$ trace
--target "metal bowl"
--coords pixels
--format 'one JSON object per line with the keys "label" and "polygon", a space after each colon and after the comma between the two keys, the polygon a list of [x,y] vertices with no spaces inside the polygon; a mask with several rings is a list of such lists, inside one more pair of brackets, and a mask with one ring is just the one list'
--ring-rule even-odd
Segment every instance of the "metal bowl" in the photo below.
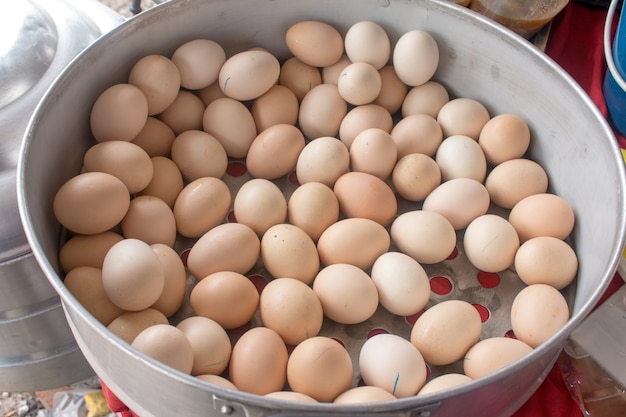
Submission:
{"label": "metal bowl", "polygon": [[121,16],[95,0],[82,1],[66,0],[13,0],[4,4],[0,22],[2,37],[0,41],[0,156],[0,211],[3,217],[0,230],[0,390],[11,392],[35,391],[55,388],[79,381],[93,375],[93,371],[83,357],[66,322],[59,297],[42,272],[30,249],[19,217],[16,186],[16,169],[23,136],[35,107],[50,85],[68,63],[79,53],[103,34],[115,27],[124,20]]}
{"label": "metal bowl", "polygon": [[[626,230],[624,203],[625,177],[622,157],[610,127],[588,96],[563,70],[529,42],[476,13],[447,1],[355,0],[182,0],[166,2],[126,22],[87,49],[58,79],[38,107],[25,137],[18,172],[20,213],[35,256],[61,298],[77,342],[96,372],[118,397],[141,416],[202,415],[262,416],[269,415],[382,415],[431,416],[476,415],[501,417],[513,414],[530,397],[546,377],[570,333],[594,307],[612,278],[622,252]],[[93,143],[89,130],[89,111],[98,94],[112,84],[125,81],[134,62],[148,54],[170,55],[181,43],[198,38],[210,38],[222,44],[229,55],[252,46],[261,46],[281,57],[289,56],[283,37],[290,24],[307,19],[325,20],[344,33],[354,22],[373,19],[387,29],[393,43],[405,31],[417,28],[431,32],[440,47],[440,66],[434,78],[443,82],[452,96],[473,98],[483,103],[492,114],[516,113],[528,121],[533,138],[529,156],[545,168],[550,179],[550,190],[566,199],[575,211],[577,222],[571,238],[579,257],[579,272],[575,283],[566,293],[571,305],[571,318],[560,331],[526,357],[490,375],[442,392],[368,405],[306,404],[277,400],[221,388],[173,370],[131,348],[94,319],[64,287],[57,257],[63,233],[51,210],[52,199],[62,183],[79,172],[84,151]],[[491,295],[505,317],[511,306],[497,293]],[[457,288],[464,288],[463,277],[451,276]]]}

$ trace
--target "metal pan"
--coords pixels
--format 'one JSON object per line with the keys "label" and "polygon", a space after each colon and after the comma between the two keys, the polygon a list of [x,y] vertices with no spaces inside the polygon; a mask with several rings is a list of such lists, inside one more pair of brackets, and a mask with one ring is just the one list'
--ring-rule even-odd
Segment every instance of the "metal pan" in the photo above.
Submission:
{"label": "metal pan", "polygon": [[[183,0],[166,2],[131,19],[95,43],[67,69],[44,98],[31,121],[21,153],[18,176],[20,211],[33,250],[48,278],[61,297],[71,327],[85,356],[112,391],[140,416],[205,415],[259,416],[274,415],[357,415],[432,416],[476,415],[500,417],[513,414],[541,384],[560,352],[567,337],[595,305],[612,278],[622,252],[625,235],[624,176],[623,161],[610,127],[588,96],[560,67],[526,40],[466,9],[446,1],[370,0]],[[91,145],[88,121],[89,110],[99,92],[115,82],[124,82],[134,61],[153,52],[168,56],[183,42],[197,38],[209,38],[221,43],[229,54],[254,46],[265,47],[280,57],[288,56],[283,34],[290,25],[304,19],[324,20],[344,32],[356,21],[373,20],[384,26],[394,42],[405,31],[417,28],[431,32],[439,44],[441,61],[435,77],[447,86],[452,96],[473,98],[482,102],[492,114],[517,113],[529,122],[533,138],[529,155],[547,170],[552,190],[572,204],[578,221],[572,236],[581,263],[575,286],[570,292],[571,319],[558,333],[523,359],[486,377],[443,392],[369,405],[306,404],[281,401],[225,389],[174,371],[129,347],[93,318],[64,287],[57,259],[62,232],[51,211],[51,201],[61,184],[80,170],[83,152]],[[504,314],[509,307],[504,302],[500,308]]]}

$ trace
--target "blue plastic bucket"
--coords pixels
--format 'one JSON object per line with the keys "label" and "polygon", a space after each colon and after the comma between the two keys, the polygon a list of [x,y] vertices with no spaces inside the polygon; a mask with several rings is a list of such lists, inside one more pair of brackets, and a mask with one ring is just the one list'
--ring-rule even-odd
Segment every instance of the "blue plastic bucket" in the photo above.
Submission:
{"label": "blue plastic bucket", "polygon": [[625,23],[626,15],[622,9],[616,31],[614,41],[611,40],[611,36],[613,21],[619,0],[612,0],[608,10],[604,30],[604,50],[608,68],[606,74],[603,85],[603,92],[607,106],[609,118],[616,130],[622,135],[626,136],[626,83],[624,80],[626,73],[626,21]]}

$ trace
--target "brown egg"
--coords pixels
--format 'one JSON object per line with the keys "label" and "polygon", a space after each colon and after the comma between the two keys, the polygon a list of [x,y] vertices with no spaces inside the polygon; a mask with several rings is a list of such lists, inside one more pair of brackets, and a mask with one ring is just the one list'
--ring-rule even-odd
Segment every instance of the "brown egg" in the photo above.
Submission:
{"label": "brown egg", "polygon": [[510,209],[521,200],[528,196],[547,192],[549,180],[546,172],[538,163],[529,159],[518,158],[505,161],[494,167],[488,175],[485,181],[485,185],[490,195],[492,202],[504,208]]}
{"label": "brown egg", "polygon": [[240,223],[224,223],[213,228],[200,237],[192,246],[187,258],[187,268],[198,280],[215,272],[227,270],[245,274],[255,265],[260,254],[260,239],[250,227]]}
{"label": "brown egg", "polygon": [[215,100],[207,106],[202,119],[202,125],[204,130],[218,139],[224,148],[228,156],[234,158],[244,158],[246,155],[251,144],[257,135],[257,131],[253,116],[248,108],[241,101],[226,97]]}
{"label": "brown egg", "polygon": [[248,50],[229,56],[220,69],[218,80],[220,86],[225,95],[240,101],[254,100],[268,91],[279,80],[280,64],[277,58],[270,53],[264,50]]}
{"label": "brown egg", "polygon": [[393,220],[397,212],[397,201],[394,193],[387,183],[375,176],[367,173],[354,171],[345,174],[338,178],[333,189],[338,199],[341,213],[350,218],[357,217],[373,220],[379,223],[383,226],[388,226]]}
{"label": "brown egg", "polygon": [[398,398],[403,398],[415,395],[425,382],[427,375],[427,370],[424,358],[416,346],[405,338],[395,334],[378,334],[367,339],[360,349],[358,360],[361,375],[365,384],[381,388]]}
{"label": "brown egg", "polygon": [[232,382],[226,378],[218,375],[206,374],[202,375],[197,375],[196,377],[201,380],[206,382],[220,386],[227,389],[238,390],[236,386]]}
{"label": "brown egg", "polygon": [[156,116],[171,128],[176,136],[187,130],[201,130],[203,125],[202,122],[205,108],[204,104],[200,98],[191,92],[186,90],[181,89],[175,99],[170,106]]}
{"label": "brown egg", "polygon": [[319,21],[299,21],[288,28],[285,37],[287,47],[292,54],[306,64],[316,67],[323,67],[331,65],[337,62],[343,54],[344,50],[343,36],[332,26],[326,23]]}
{"label": "brown egg", "polygon": [[322,82],[326,84],[331,84],[338,85],[338,79],[343,69],[347,66],[352,63],[349,58],[345,55],[343,55],[340,60],[333,64],[329,66],[323,67],[321,71],[322,75]]}
{"label": "brown egg", "polygon": [[228,366],[232,350],[230,338],[225,330],[215,321],[205,317],[197,316],[187,317],[175,326],[184,333],[191,345],[194,355],[193,366],[191,372],[192,375],[198,375],[211,374],[220,375]]}
{"label": "brown egg", "polygon": [[337,85],[340,94],[344,100],[353,105],[361,105],[373,102],[380,93],[382,85],[382,81],[378,70],[373,66],[368,63],[362,62],[354,62],[344,68],[339,77]]}
{"label": "brown egg", "polygon": [[382,81],[380,93],[372,103],[384,107],[390,114],[394,114],[400,111],[408,91],[408,87],[398,77],[392,65],[387,65],[378,70]]}
{"label": "brown egg", "polygon": [[451,223],[441,214],[434,212],[422,210],[407,211],[400,215],[393,221],[390,231],[391,239],[400,251],[410,256],[420,263],[425,264],[433,264],[445,260],[454,250],[456,243],[456,232]]}
{"label": "brown egg", "polygon": [[383,389],[376,386],[359,386],[357,387],[351,388],[339,395],[333,402],[336,404],[356,404],[376,402],[385,401],[389,401],[397,399],[394,395]]}
{"label": "brown egg", "polygon": [[352,264],[365,270],[371,267],[378,257],[389,250],[391,238],[385,227],[370,219],[356,217],[340,220],[327,228],[320,237],[317,244],[320,259],[322,264],[327,265],[338,263]]}
{"label": "brown egg", "polygon": [[159,156],[151,157],[153,168],[153,175],[150,182],[138,195],[154,196],[162,200],[172,209],[178,196],[184,187],[183,177],[176,163],[167,157]]}
{"label": "brown egg", "polygon": [[349,389],[351,384],[353,368],[351,359],[347,350],[337,341],[328,337],[316,336],[303,341],[292,351],[287,364],[287,377],[289,385],[293,391],[302,393],[322,402],[331,402],[341,394]]}
{"label": "brown egg", "polygon": [[482,148],[489,163],[496,165],[511,159],[521,158],[526,152],[530,143],[530,130],[526,122],[519,116],[512,114],[500,114],[490,119],[483,127],[480,133],[478,141]]}
{"label": "brown egg", "polygon": [[53,209],[55,217],[64,227],[78,234],[98,234],[106,231],[117,225],[125,216],[130,204],[130,197],[127,186],[119,179],[113,175],[101,172],[87,172],[76,176],[65,182],[57,192],[53,201]]}
{"label": "brown egg", "polygon": [[115,176],[121,180],[127,187],[130,194],[134,194],[144,189],[152,179],[153,169],[151,158],[143,149],[133,143],[122,141],[105,141],[107,142],[98,143],[89,148],[86,152],[83,159],[85,172],[105,172]]}
{"label": "brown egg", "polygon": [[473,265],[480,270],[488,272],[499,272],[511,267],[514,263],[515,255],[520,245],[520,240],[516,231],[512,224],[502,217],[494,214],[484,214],[471,221],[467,227],[463,239],[463,243],[466,256]]}
{"label": "brown egg", "polygon": [[490,206],[490,200],[488,191],[482,183],[470,178],[455,178],[442,183],[432,191],[424,200],[422,208],[424,210],[437,212],[447,218],[456,230],[461,230],[468,226],[470,222],[479,216],[486,214]]}
{"label": "brown egg", "polygon": [[323,183],[317,182],[308,182],[296,188],[289,198],[287,208],[289,222],[297,226],[307,233],[316,242],[325,229],[336,222],[339,217],[339,204],[336,196],[332,189]]}
{"label": "brown egg", "polygon": [[204,88],[213,83],[217,80],[220,69],[226,60],[226,55],[224,50],[220,44],[212,40],[206,39],[195,39],[184,43],[177,48],[172,55],[171,59],[178,69],[180,74],[180,80],[181,87],[191,90],[198,90]]}
{"label": "brown egg", "polygon": [[176,65],[169,58],[157,54],[145,55],[137,61],[132,67],[129,74],[128,83],[137,87],[144,93],[148,103],[148,115],[152,116],[160,113],[172,104],[179,92],[181,85],[181,81],[180,74]]}
{"label": "brown egg", "polygon": [[393,140],[396,145],[399,159],[411,153],[421,153],[430,156],[434,156],[443,139],[443,135],[441,127],[437,121],[432,117],[426,114],[412,114],[403,118],[396,123],[390,133]]}
{"label": "brown egg", "polygon": [[217,99],[226,97],[219,85],[217,81],[208,86],[201,89],[195,91],[194,93],[200,98],[203,103],[205,107]]}
{"label": "brown egg", "polygon": [[157,255],[147,243],[136,239],[124,239],[113,246],[108,252],[104,260],[102,270],[102,281],[105,292],[114,304],[127,311],[137,311],[145,309],[153,305],[160,297],[164,287],[165,278],[163,266]]}
{"label": "brown egg", "polygon": [[472,379],[476,379],[490,374],[522,358],[532,352],[532,348],[522,341],[517,339],[506,337],[491,337],[480,341],[473,346],[466,354],[463,363],[464,373]]}
{"label": "brown egg", "polygon": [[130,141],[140,133],[145,125],[148,115],[148,103],[146,97],[140,89],[130,84],[114,84],[101,93],[96,100],[91,110],[90,117],[90,125],[91,131],[96,141],[101,142],[113,140]]}
{"label": "brown egg", "polygon": [[294,225],[286,223],[282,223],[270,227],[263,235],[261,239],[261,256],[263,263],[269,274],[276,278],[281,277],[288,277],[297,279],[307,284],[311,283],[319,270],[319,256],[314,242],[308,234],[298,227]]}
{"label": "brown egg", "polygon": [[350,158],[348,149],[343,142],[334,137],[325,136],[315,139],[306,144],[299,156],[296,165],[296,172],[299,183],[304,184],[310,182],[321,182],[329,187],[333,187],[337,179],[342,175],[348,172],[350,167]]}
{"label": "brown egg", "polygon": [[193,366],[193,350],[190,343],[182,331],[170,324],[157,324],[147,328],[137,335],[132,344],[133,347],[163,364],[179,371],[185,374],[190,374]]}
{"label": "brown egg", "polygon": [[70,271],[64,278],[64,284],[68,290],[87,311],[97,320],[101,323],[106,326],[125,311],[112,302],[106,293],[103,286],[101,269],[89,266],[78,266]]}
{"label": "brown egg", "polygon": [[249,330],[240,337],[233,347],[229,370],[229,375],[232,381],[239,390],[259,395],[263,395],[283,389],[286,381],[288,354],[285,344],[277,333],[267,327],[257,327]]}
{"label": "brown egg", "polygon": [[439,167],[435,161],[427,155],[420,153],[412,153],[405,156],[398,160],[392,172],[392,183],[395,190],[400,196],[410,201],[423,201],[435,188],[441,184],[441,173]]}
{"label": "brown egg", "polygon": [[295,57],[290,57],[282,64],[279,79],[279,85],[286,87],[295,95],[298,101],[301,101],[306,94],[314,87],[322,83],[322,78],[319,68],[306,64],[297,58]]}
{"label": "brown egg", "polygon": [[520,291],[513,301],[511,308],[511,321],[512,329],[516,337],[530,346],[536,348],[560,331],[567,322],[570,316],[568,303],[560,291],[552,286],[545,284],[531,284]]}
{"label": "brown egg", "polygon": [[550,285],[557,289],[564,288],[572,282],[576,276],[578,268],[578,259],[575,251],[568,243],[560,239],[549,236],[540,236],[528,240],[521,245],[516,254],[514,263],[516,271],[521,280],[528,285],[541,283],[542,284]]}
{"label": "brown egg", "polygon": [[368,274],[356,266],[348,264],[334,264],[324,267],[316,276],[312,288],[322,304],[324,315],[337,323],[346,324],[355,324],[363,322],[372,317],[378,306],[378,295],[377,288]]}
{"label": "brown egg", "polygon": [[275,331],[287,344],[296,345],[306,339],[318,335],[323,322],[323,311],[319,299],[310,286],[295,278],[277,278],[270,281],[263,289],[260,296],[259,311],[263,325]]}
{"label": "brown egg", "polygon": [[270,90],[255,100],[251,106],[251,110],[258,132],[261,132],[271,126],[279,124],[284,124],[295,125],[298,117],[299,103],[298,99],[294,93],[288,88],[282,85],[273,85]]}
{"label": "brown egg", "polygon": [[298,119],[299,126],[306,138],[311,140],[322,137],[335,137],[339,131],[342,121],[348,110],[348,106],[345,100],[341,96],[336,85],[330,84],[321,84],[312,88],[303,98],[300,104]]}
{"label": "brown egg", "polygon": [[186,181],[190,182],[202,177],[212,177],[221,178],[227,170],[228,158],[225,150],[221,143],[213,136],[201,130],[187,130],[176,137],[171,149],[171,159],[175,162]]}
{"label": "brown egg", "polygon": [[141,131],[131,142],[143,149],[150,157],[159,156],[164,156],[169,157],[172,144],[175,138],[175,135],[171,128],[165,123],[155,117],[148,117],[145,126]]}
{"label": "brown egg", "polygon": [[287,202],[283,193],[277,185],[267,179],[259,178],[253,178],[242,185],[235,196],[233,204],[233,211],[236,221],[249,227],[260,237],[271,227],[277,224],[284,223],[287,217]]}
{"label": "brown egg", "polygon": [[476,141],[478,141],[481,132],[483,128],[490,119],[490,113],[483,104],[476,100],[462,97],[453,99],[448,102],[442,107],[437,115],[437,120],[441,126],[445,137],[456,135],[462,135],[470,137]]}
{"label": "brown egg", "polygon": [[178,233],[186,237],[199,237],[225,220],[231,204],[231,195],[230,190],[226,184],[220,179],[213,177],[203,177],[195,180],[185,186],[178,196],[174,205],[173,212],[175,217]]}
{"label": "brown egg", "polygon": [[370,128],[363,131],[357,135],[352,144],[349,151],[350,155],[350,164],[352,171],[365,172],[373,175],[384,181],[390,177],[397,160],[397,151],[396,146],[390,134],[382,129],[376,128]]}
{"label": "brown egg", "polygon": [[436,119],[438,114],[441,109],[450,99],[449,94],[445,86],[438,82],[431,80],[421,85],[411,88],[408,92],[402,104],[402,116],[407,117],[413,114],[424,114],[432,117]]}
{"label": "brown egg", "polygon": [[452,299],[443,301],[428,308],[416,321],[411,331],[410,340],[412,344],[416,346],[426,362],[432,365],[445,365],[450,364],[462,358],[465,354],[479,339],[482,328],[481,316],[473,305],[465,301]]}
{"label": "brown egg", "polygon": [[435,155],[435,160],[439,166],[441,171],[443,182],[455,178],[470,178],[482,183],[485,180],[487,172],[487,162],[481,147],[475,140],[468,136],[462,135],[455,135],[445,138],[439,146]]}
{"label": "brown egg", "polygon": [[270,398],[289,401],[310,402],[317,403],[318,401],[309,396],[304,394],[291,391],[274,391],[276,392],[269,393],[264,395],[265,397]]}
{"label": "brown egg", "polygon": [[521,241],[523,242],[531,238],[541,236],[552,236],[560,239],[564,239],[572,232],[575,221],[575,215],[573,209],[565,199],[555,194],[547,193],[540,193],[531,195],[522,199],[512,208],[508,219],[519,235]]}
{"label": "brown egg", "polygon": [[192,290],[190,296],[190,303],[193,310],[196,315],[209,318],[217,322],[225,329],[232,329],[242,326],[251,320],[257,309],[259,302],[259,294],[254,284],[244,275],[230,271],[221,271],[202,277]]}
{"label": "brown egg", "polygon": [[170,247],[173,247],[176,237],[176,223],[174,215],[171,208],[162,200],[156,197],[150,196],[139,196],[132,199],[126,215],[121,222],[122,234],[127,238],[133,238],[141,240],[149,244],[161,243]]}
{"label": "brown egg", "polygon": [[358,134],[369,128],[378,128],[390,133],[394,124],[391,116],[385,108],[376,104],[364,104],[366,105],[357,106],[349,111],[342,120],[339,129],[339,137],[344,144],[349,148]]}
{"label": "brown egg", "polygon": [[246,157],[246,165],[248,170],[251,175],[257,178],[264,178],[270,180],[284,176],[295,169],[298,157],[305,145],[305,138],[301,131],[295,126],[288,124],[278,124],[269,127],[261,132],[253,141],[251,144]]}
{"label": "brown egg", "polygon": [[124,239],[121,235],[112,231],[106,231],[101,233],[92,235],[75,235],[62,245],[59,254],[59,261],[63,270],[67,272],[79,266],[89,266],[101,269],[104,258],[109,249],[116,243]]}
{"label": "brown egg", "polygon": [[419,86],[429,81],[438,67],[439,61],[439,51],[437,42],[430,33],[422,30],[414,29],[402,34],[393,47],[392,58],[394,68],[400,79],[406,84],[410,86]]}
{"label": "brown egg", "polygon": [[370,64],[378,70],[388,63],[391,55],[391,43],[385,29],[375,22],[369,21],[361,21],[351,25],[344,37],[345,50],[346,54],[352,62],[362,62]]}
{"label": "brown egg", "polygon": [[430,394],[430,393],[442,391],[463,384],[473,381],[471,380],[473,379],[466,375],[457,373],[451,373],[447,374],[444,374],[434,378],[429,381],[422,387],[418,393],[418,395]]}
{"label": "brown egg", "polygon": [[163,244],[158,243],[150,245],[157,255],[160,261],[164,271],[164,286],[160,296],[157,301],[150,307],[163,313],[166,317],[170,317],[179,310],[183,303],[187,287],[187,277],[185,267],[181,258],[177,252],[172,248]]}
{"label": "brown egg", "polygon": [[375,261],[370,272],[371,278],[377,289],[380,305],[390,312],[400,316],[410,316],[418,313],[425,307],[429,300],[431,291],[430,284],[427,273],[420,264],[408,255],[395,251],[382,253]]}
{"label": "brown egg", "polygon": [[150,326],[158,324],[169,324],[166,316],[161,312],[152,308],[146,308],[148,309],[131,312],[124,312],[112,321],[110,323],[106,328],[129,344],[132,344],[137,335]]}

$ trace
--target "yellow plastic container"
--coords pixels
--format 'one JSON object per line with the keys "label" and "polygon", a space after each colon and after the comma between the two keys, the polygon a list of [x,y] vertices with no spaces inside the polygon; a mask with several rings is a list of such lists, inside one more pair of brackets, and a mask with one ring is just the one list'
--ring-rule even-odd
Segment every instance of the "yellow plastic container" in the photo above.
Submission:
{"label": "yellow plastic container", "polygon": [[532,38],[540,29],[554,18],[568,4],[569,0],[472,0],[470,6],[471,9],[495,21],[512,30],[527,39]]}

